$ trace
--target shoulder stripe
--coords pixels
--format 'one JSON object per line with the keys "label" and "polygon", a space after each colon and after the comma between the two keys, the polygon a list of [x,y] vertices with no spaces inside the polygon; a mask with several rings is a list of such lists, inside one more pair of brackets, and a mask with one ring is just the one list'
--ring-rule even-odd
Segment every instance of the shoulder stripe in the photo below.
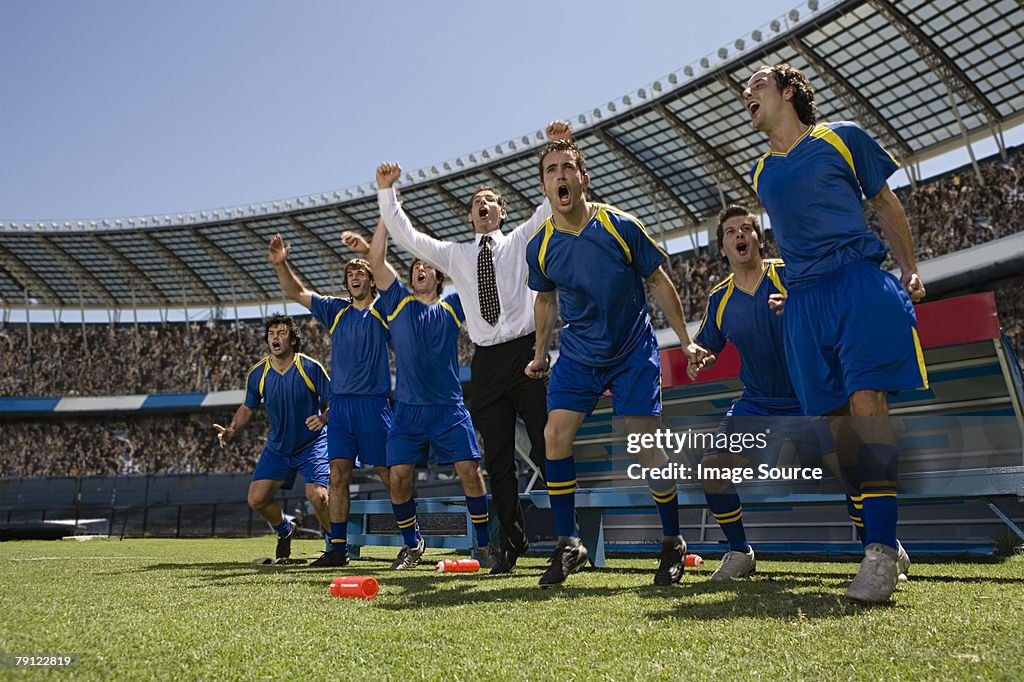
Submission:
{"label": "shoulder stripe", "polygon": [[409,295],[402,299],[396,307],[393,313],[387,317],[387,322],[389,323],[395,319],[396,317],[406,305],[408,302],[415,300],[415,296]]}
{"label": "shoulder stripe", "polygon": [[312,363],[320,369],[328,380],[330,380],[329,374],[324,365],[314,358],[310,356],[300,353],[299,356]]}
{"label": "shoulder stripe", "polygon": [[755,193],[757,192],[759,176],[763,169],[765,160],[770,156],[771,152],[770,151],[764,153],[758,160],[753,175],[752,182]]}
{"label": "shoulder stripe", "polygon": [[264,394],[265,383],[267,375],[271,367],[270,357],[268,355],[265,359],[262,374],[259,382],[258,389],[258,393],[261,398],[263,398]]}
{"label": "shoulder stripe", "polygon": [[843,140],[835,131],[823,124],[817,124],[811,133],[811,136],[822,140],[833,146],[842,156],[853,172],[856,177],[857,175],[856,170],[851,152]]}
{"label": "shoulder stripe", "polygon": [[785,286],[782,284],[781,279],[776,271],[776,267],[781,267],[781,261],[776,259],[772,259],[768,261],[767,275],[776,288],[783,296],[787,296],[788,292]]}
{"label": "shoulder stripe", "polygon": [[734,290],[734,281],[732,277],[728,278],[728,285],[724,295],[718,305],[716,313],[716,325],[721,329],[722,320],[726,306]]}
{"label": "shoulder stripe", "polygon": [[448,302],[441,300],[439,302],[442,307],[450,313],[453,319],[457,326],[461,330],[462,324],[452,306]]}
{"label": "shoulder stripe", "polygon": [[340,319],[345,312],[351,307],[351,303],[344,307],[335,317],[331,326],[329,330],[329,335],[333,334],[334,331]]}
{"label": "shoulder stripe", "polygon": [[627,263],[632,264],[632,254],[627,244],[613,224],[608,216],[608,206],[599,203],[596,213],[596,217],[598,221],[604,228],[618,243],[624,252]]}
{"label": "shoulder stripe", "polygon": [[548,218],[541,228],[544,232],[538,253],[538,265],[544,277],[548,277],[546,270],[546,254],[549,241],[553,235],[554,229],[552,218]]}
{"label": "shoulder stripe", "polygon": [[376,302],[375,300],[374,303],[370,305],[370,310],[371,314],[381,323],[386,330],[389,330],[389,326],[387,322],[381,314],[376,310],[374,306]]}
{"label": "shoulder stripe", "polygon": [[315,386],[303,367],[301,362],[303,355],[296,353],[294,363],[298,371],[305,383],[307,387],[312,393],[316,394],[316,390]]}

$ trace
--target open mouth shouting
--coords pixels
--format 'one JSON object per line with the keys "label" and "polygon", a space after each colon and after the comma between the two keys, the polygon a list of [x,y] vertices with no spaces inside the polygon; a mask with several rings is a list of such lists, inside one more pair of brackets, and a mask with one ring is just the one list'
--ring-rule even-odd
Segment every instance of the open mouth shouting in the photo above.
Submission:
{"label": "open mouth shouting", "polygon": [[271,345],[271,350],[276,353],[281,351],[282,346],[280,342],[276,340],[275,340],[271,342],[270,347]]}
{"label": "open mouth shouting", "polygon": [[559,184],[556,189],[558,203],[563,206],[569,206],[571,196],[569,188],[566,184]]}
{"label": "open mouth shouting", "polygon": [[738,254],[742,256],[746,255],[749,251],[749,245],[744,241],[737,241],[735,248]]}

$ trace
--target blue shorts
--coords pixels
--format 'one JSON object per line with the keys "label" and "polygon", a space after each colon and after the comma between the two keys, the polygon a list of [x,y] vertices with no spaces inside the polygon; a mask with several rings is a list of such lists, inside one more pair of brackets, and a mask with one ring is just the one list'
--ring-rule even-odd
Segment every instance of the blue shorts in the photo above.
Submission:
{"label": "blue shorts", "polygon": [[590,415],[605,390],[611,389],[614,413],[619,416],[661,416],[661,378],[660,357],[657,345],[652,339],[651,343],[645,342],[625,361],[614,367],[594,367],[582,364],[563,355],[559,357],[553,368],[549,383],[547,398],[547,410],[563,409]]}
{"label": "blue shorts", "polygon": [[328,438],[330,460],[343,459],[358,460],[361,465],[387,466],[387,437],[392,424],[392,412],[389,399],[385,397],[348,395],[331,395],[329,402]]}
{"label": "blue shorts", "polygon": [[806,415],[826,415],[846,405],[853,393],[860,390],[895,391],[927,387],[927,376],[912,304],[899,280],[872,262],[862,261],[848,265],[825,277],[810,284],[790,288],[784,312],[785,348],[788,365],[795,391]]}
{"label": "blue shorts", "polygon": [[425,463],[432,445],[438,464],[443,465],[465,460],[479,460],[480,456],[473,424],[469,413],[464,404],[450,405],[411,405],[399,402],[396,407],[393,424],[387,442],[387,465]]}
{"label": "blue shorts", "polygon": [[[727,451],[750,458],[769,465],[775,465],[779,460],[782,448],[787,441],[792,443],[800,464],[809,464],[820,459],[824,455],[835,451],[827,417],[803,417],[799,404],[794,403],[789,405],[769,405],[741,398],[731,406],[718,427],[716,434],[724,435],[730,442],[738,445],[745,433],[755,437],[764,434],[764,439],[746,438],[747,442],[757,442],[753,447],[738,449],[715,447],[707,448],[705,455]],[[763,441],[766,447],[759,447]]]}
{"label": "blue shorts", "polygon": [[289,490],[293,487],[297,472],[301,472],[306,482],[328,487],[329,477],[329,466],[327,457],[328,445],[327,438],[320,437],[295,454],[285,455],[264,447],[251,480],[263,480],[284,481],[283,489]]}

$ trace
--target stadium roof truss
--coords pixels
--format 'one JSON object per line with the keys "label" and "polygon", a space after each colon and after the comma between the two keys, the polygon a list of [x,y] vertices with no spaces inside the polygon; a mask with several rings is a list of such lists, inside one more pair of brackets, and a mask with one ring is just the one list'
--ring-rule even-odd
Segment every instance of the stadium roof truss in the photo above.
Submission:
{"label": "stadium roof truss", "polygon": [[[824,120],[855,120],[871,132],[907,167],[984,135],[994,135],[1001,145],[1001,130],[1024,121],[1024,6],[1017,0],[836,0],[830,3],[808,0],[801,7],[713,55],[574,120],[575,137],[585,151],[592,178],[591,197],[637,214],[653,234],[662,236],[703,226],[728,202],[757,205],[747,171],[766,146],[765,138],[750,127],[740,97],[747,78],[760,64],[788,62],[810,75]],[[311,289],[328,293],[344,290],[344,264],[351,254],[340,244],[339,233],[350,229],[369,237],[378,217],[374,187],[367,186],[247,208],[238,207],[191,215],[62,223],[0,224],[0,302],[9,307],[32,303],[49,307],[219,306],[281,299],[275,272],[266,263],[265,244],[277,232],[292,245],[291,264]],[[476,186],[495,186],[509,201],[509,225],[527,219],[541,198],[535,157],[543,135],[532,135],[406,175],[401,182],[402,201],[415,227],[440,239],[469,240],[468,201]],[[389,257],[404,270],[410,255],[393,248]]]}

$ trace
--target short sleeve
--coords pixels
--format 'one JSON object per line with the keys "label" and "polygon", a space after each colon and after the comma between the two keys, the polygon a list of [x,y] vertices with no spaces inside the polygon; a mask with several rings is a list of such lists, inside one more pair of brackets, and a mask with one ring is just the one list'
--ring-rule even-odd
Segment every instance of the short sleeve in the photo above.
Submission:
{"label": "short sleeve", "polygon": [[844,139],[851,154],[856,175],[865,197],[873,198],[885,187],[887,180],[899,167],[895,159],[864,130],[852,122],[837,126],[836,131]]}
{"label": "short sleeve", "polygon": [[526,250],[526,257],[528,269],[527,284],[530,289],[539,292],[549,292],[555,290],[556,285],[545,273],[539,262],[539,255],[541,244],[545,238],[546,232],[542,229],[528,242]]}
{"label": "short sleeve", "polygon": [[310,309],[313,316],[329,330],[332,326],[336,315],[351,302],[347,299],[329,296],[321,296],[314,293],[311,298],[311,305]]}
{"label": "short sleeve", "polygon": [[465,323],[466,317],[464,309],[461,302],[461,297],[457,292],[453,292],[445,297],[444,300],[453,310],[460,325]]}
{"label": "short sleeve", "polygon": [[386,289],[378,291],[378,298],[375,304],[375,308],[385,320],[394,313],[401,301],[409,294],[409,290],[396,277],[390,286]]}
{"label": "short sleeve", "polygon": [[719,301],[713,297],[709,299],[706,311],[695,339],[697,344],[717,354],[725,347],[726,341],[718,325],[717,320],[715,315]]}
{"label": "short sleeve", "polygon": [[330,379],[324,367],[318,362],[311,359],[307,359],[307,373],[312,380],[316,388],[318,397],[321,401],[325,401],[329,400],[331,394],[330,387]]}
{"label": "short sleeve", "polygon": [[660,266],[664,265],[667,259],[667,253],[663,250],[653,241],[640,221],[630,216],[616,216],[619,226],[619,232],[629,247],[632,255],[632,267],[645,279],[649,278]]}
{"label": "short sleeve", "polygon": [[247,377],[246,386],[246,393],[244,405],[250,409],[254,409],[258,407],[262,401],[262,397],[259,390],[259,383],[263,373],[264,363],[260,363],[251,369]]}

